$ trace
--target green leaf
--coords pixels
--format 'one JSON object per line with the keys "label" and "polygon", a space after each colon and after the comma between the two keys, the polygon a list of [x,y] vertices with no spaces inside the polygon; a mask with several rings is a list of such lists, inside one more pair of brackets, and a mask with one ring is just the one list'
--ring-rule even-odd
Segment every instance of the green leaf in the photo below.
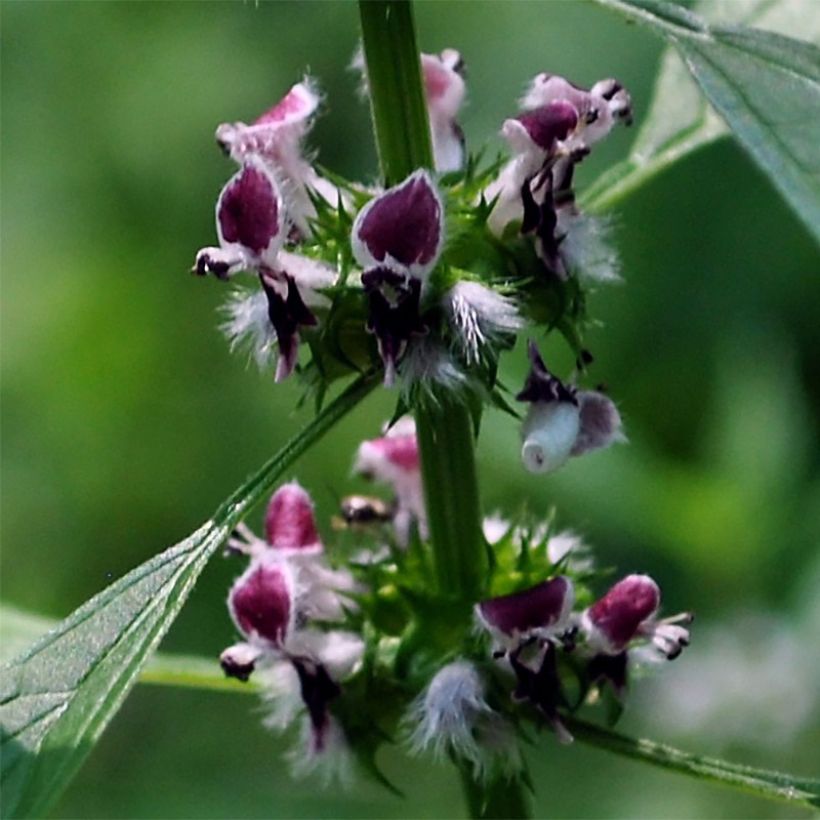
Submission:
{"label": "green leaf", "polygon": [[804,778],[684,752],[673,747],[645,739],[634,739],[576,718],[565,718],[564,722],[577,740],[609,751],[682,774],[732,787],[769,799],[812,807],[820,807],[820,779]]}
{"label": "green leaf", "polygon": [[[0,669],[0,718],[2,766],[0,775],[4,816],[41,816],[61,793],[122,703],[147,660],[176,617],[206,562],[251,508],[266,495],[281,474],[370,391],[375,383],[370,375],[357,380],[221,505],[212,519],[185,540],[139,566],[80,607],[15,660]],[[192,675],[178,666],[175,672],[166,666],[160,677],[183,682]]]}
{"label": "green leaf", "polygon": [[[598,180],[585,194],[584,201],[591,210],[602,210],[684,156],[728,133],[725,122],[818,239],[820,235],[820,118],[811,114],[820,108],[820,51],[812,44],[780,36],[787,33],[812,41],[820,35],[820,6],[814,3],[773,3],[768,0],[748,2],[702,3],[694,7],[711,18],[713,23],[674,4],[651,0],[596,0],[649,27],[669,41],[672,47],[664,53],[651,103],[629,157]],[[707,104],[690,77],[694,78],[722,118]]]}

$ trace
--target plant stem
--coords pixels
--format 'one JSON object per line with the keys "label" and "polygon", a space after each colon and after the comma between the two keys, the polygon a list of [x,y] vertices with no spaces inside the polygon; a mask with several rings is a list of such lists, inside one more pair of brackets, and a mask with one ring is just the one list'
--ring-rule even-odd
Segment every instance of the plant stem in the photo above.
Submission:
{"label": "plant stem", "polygon": [[425,97],[421,82],[419,53],[416,43],[412,6],[407,0],[360,0],[359,5],[364,51],[374,129],[383,179],[387,186],[398,183],[419,167],[433,168],[433,157]]}
{"label": "plant stem", "polygon": [[[485,547],[481,533],[480,510],[471,419],[468,408],[456,399],[442,395],[437,403],[413,408],[417,425],[426,503],[438,588],[443,595],[464,605],[465,617],[482,592],[486,567]],[[376,140],[385,184],[400,181],[421,167],[431,168],[433,156],[411,5],[407,0],[361,0],[359,5]]]}
{"label": "plant stem", "polygon": [[803,778],[689,753],[664,744],[646,739],[634,739],[576,718],[564,717],[564,723],[578,741],[627,757],[678,773],[732,787],[764,798],[809,806],[816,809],[820,806],[820,780]]}
{"label": "plant stem", "polygon": [[441,396],[439,404],[417,408],[415,414],[421,459],[425,501],[433,548],[437,587],[442,596],[463,604],[465,617],[469,617],[473,604],[480,599],[486,584],[487,561],[481,526],[479,496],[474,451],[473,425],[469,410],[457,399]]}
{"label": "plant stem", "polygon": [[[487,556],[482,534],[472,420],[468,407],[455,396],[438,395],[438,402],[414,407],[437,587],[440,594],[460,607],[467,626],[473,604],[480,599],[486,582]],[[411,3],[407,0],[360,0],[359,4],[367,75],[371,98],[373,121],[382,174],[386,186],[399,182],[419,168],[433,168],[433,154]],[[473,817],[525,817],[529,814],[519,780],[487,785],[474,780],[471,770],[460,767],[469,811]]]}

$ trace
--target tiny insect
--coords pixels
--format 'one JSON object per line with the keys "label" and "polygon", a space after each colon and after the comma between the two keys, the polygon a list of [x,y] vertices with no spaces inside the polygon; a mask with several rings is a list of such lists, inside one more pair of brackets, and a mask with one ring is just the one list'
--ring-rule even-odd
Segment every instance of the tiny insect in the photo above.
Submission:
{"label": "tiny insect", "polygon": [[377,523],[386,523],[392,521],[395,514],[395,504],[386,502],[381,498],[356,495],[352,495],[343,499],[340,506],[341,519],[337,519],[340,528],[361,525],[365,526]]}

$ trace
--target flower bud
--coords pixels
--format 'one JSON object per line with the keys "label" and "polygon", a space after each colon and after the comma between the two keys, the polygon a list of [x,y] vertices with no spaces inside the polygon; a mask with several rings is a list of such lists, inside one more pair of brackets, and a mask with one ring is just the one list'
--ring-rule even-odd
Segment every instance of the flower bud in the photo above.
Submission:
{"label": "flower bud", "polygon": [[660,589],[650,576],[633,574],[616,583],[603,597],[586,610],[582,618],[582,623],[592,645],[597,649],[607,654],[616,654],[625,648],[630,641],[637,636],[643,624],[654,617],[660,605]]}
{"label": "flower bud", "polygon": [[522,437],[523,441],[521,455],[524,465],[529,472],[542,473],[554,471],[563,465],[571,455],[580,430],[580,414],[578,406],[574,402],[564,401],[555,401],[547,403],[535,403],[531,405],[522,428]]}
{"label": "flower bud", "polygon": [[297,555],[317,554],[324,550],[316,527],[313,504],[309,494],[296,482],[291,482],[280,487],[270,499],[265,516],[265,533],[268,544],[276,550]]}

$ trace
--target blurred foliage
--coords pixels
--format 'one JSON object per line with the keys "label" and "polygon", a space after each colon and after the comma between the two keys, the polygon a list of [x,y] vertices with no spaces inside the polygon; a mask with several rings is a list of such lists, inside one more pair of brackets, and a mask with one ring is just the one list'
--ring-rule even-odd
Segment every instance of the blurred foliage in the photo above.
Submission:
{"label": "blurred foliage", "polygon": [[[187,276],[196,248],[213,240],[213,204],[231,166],[212,143],[217,122],[255,117],[307,69],[320,79],[328,105],[312,136],[324,166],[370,181],[376,168],[367,110],[355,94],[356,77],[345,69],[357,39],[357,14],[353,4],[6,2],[2,6],[2,408],[3,414],[2,592],[3,600],[49,616],[62,616],[123,572],[194,529],[233,487],[302,425],[297,385],[278,386],[231,354],[215,326],[225,288]],[[734,143],[724,140],[689,159],[624,201],[616,216],[627,284],[595,293],[589,308],[602,324],[592,331],[593,377],[608,384],[626,419],[631,445],[575,461],[553,477],[533,478],[519,467],[516,422],[500,412],[486,416],[478,456],[485,507],[545,513],[555,503],[559,523],[585,533],[605,563],[655,574],[664,587],[668,611],[692,607],[704,623],[717,622],[735,608],[776,610],[796,622],[798,582],[817,559],[820,536],[820,267],[816,245]],[[344,795],[288,780],[279,742],[265,732],[247,698],[144,688],[136,691],[57,808],[55,817],[451,816],[463,811],[453,772],[387,755],[384,768],[411,796],[409,805],[367,784]],[[496,133],[528,77],[546,69],[585,83],[615,75],[634,93],[638,121],[655,75],[661,45],[650,36],[585,3],[419,3],[420,40],[425,51],[456,45],[467,58],[471,96],[462,122],[471,146],[501,147]],[[562,748],[547,736],[531,752],[540,813],[556,816],[771,816],[780,809],[575,747]],[[364,487],[348,477],[351,457],[359,439],[372,435],[393,407],[394,396],[382,392],[349,418],[298,467],[299,478],[314,494],[327,523],[340,495]],[[235,564],[215,558],[164,646],[214,656],[233,638],[223,601]],[[724,738],[700,737],[697,752],[725,749],[750,763],[812,773],[820,727],[809,724],[777,755]],[[580,168],[579,191],[628,150],[631,134],[619,130]],[[520,348],[502,360],[501,381],[514,387],[524,378],[525,354]],[[571,353],[556,339],[547,345],[548,359],[563,376],[571,369]],[[657,735],[657,716],[646,703],[624,723]]]}

